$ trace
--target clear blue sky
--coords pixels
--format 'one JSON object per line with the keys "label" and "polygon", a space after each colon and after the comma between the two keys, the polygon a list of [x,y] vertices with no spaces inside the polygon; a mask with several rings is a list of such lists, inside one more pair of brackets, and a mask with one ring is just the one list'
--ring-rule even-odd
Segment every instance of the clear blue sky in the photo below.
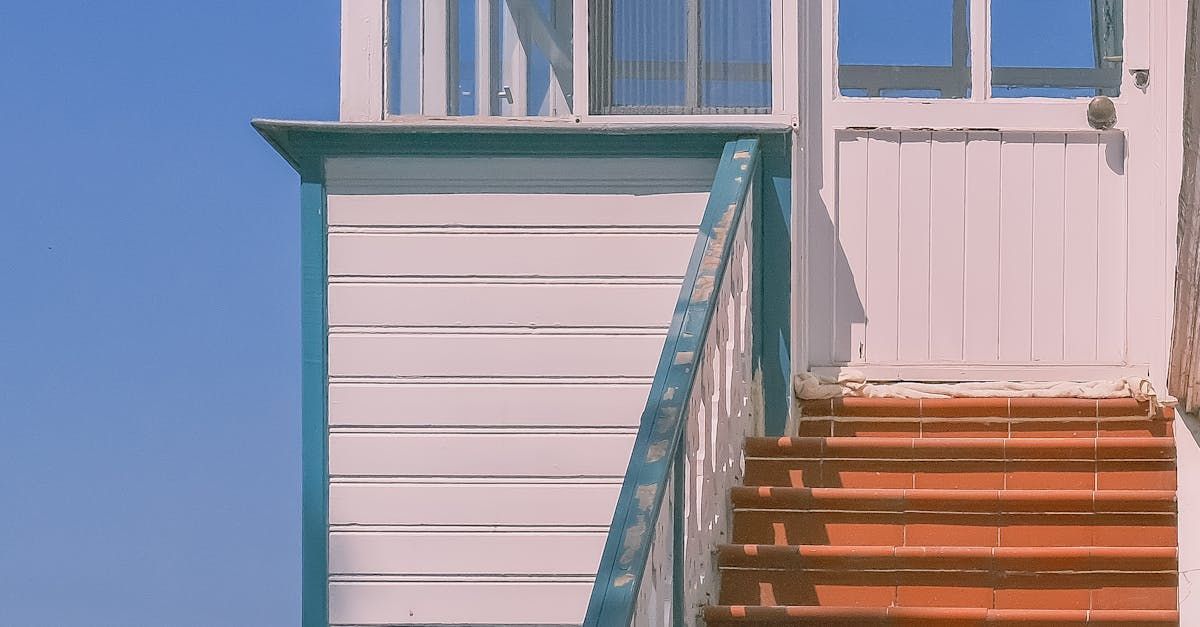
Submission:
{"label": "clear blue sky", "polygon": [[248,125],[255,115],[327,120],[337,117],[338,0],[115,0],[0,1],[0,279],[0,626],[293,626],[299,618],[299,477],[298,178]]}
{"label": "clear blue sky", "polygon": [[253,116],[332,120],[337,114],[338,1],[218,0],[7,1],[0,2],[0,178],[3,213],[0,242],[0,539],[0,626],[281,626],[299,623],[299,278],[297,177],[247,125]]}

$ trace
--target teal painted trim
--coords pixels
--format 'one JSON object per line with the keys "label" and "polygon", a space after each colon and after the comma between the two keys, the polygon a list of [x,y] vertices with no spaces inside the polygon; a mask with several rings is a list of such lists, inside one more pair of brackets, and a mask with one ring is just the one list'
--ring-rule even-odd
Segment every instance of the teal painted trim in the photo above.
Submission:
{"label": "teal painted trim", "polygon": [[301,239],[302,275],[301,282],[302,374],[302,621],[303,627],[324,627],[328,626],[328,444],[327,387],[328,383],[327,336],[327,226],[326,197],[324,184],[301,180]]}
{"label": "teal painted trim", "polygon": [[[404,124],[376,125],[350,124],[308,124],[255,121],[254,127],[305,179],[318,180],[322,177],[324,158],[343,156],[447,155],[452,156],[499,156],[512,155],[708,157],[720,154],[725,144],[742,136],[735,128],[696,128],[676,129],[670,132],[660,129],[629,129],[618,132],[601,128],[585,129],[575,125],[558,128],[497,127],[469,130],[462,128],[410,128]],[[788,127],[760,136],[765,149],[786,145]]]}
{"label": "teal painted trim", "polygon": [[[787,420],[793,404],[791,388],[791,352],[792,246],[797,245],[792,238],[792,182],[790,148],[778,155],[764,156],[760,181],[757,221],[758,237],[755,241],[758,267],[756,275],[755,357],[762,377],[764,416],[764,435],[781,436],[785,434]],[[805,235],[799,234],[796,241],[802,242]]]}
{"label": "teal painted trim", "polygon": [[[676,464],[685,427],[686,412],[710,324],[752,178],[758,175],[759,140],[741,139],[725,145],[671,323],[615,509],[584,623],[585,627],[609,627],[629,625],[654,537],[654,528],[662,507],[672,467]],[[683,624],[684,617],[676,615],[677,624]],[[676,552],[675,559],[683,560],[682,554]],[[682,568],[677,560],[672,569]]]}
{"label": "teal painted trim", "polygon": [[[687,622],[683,620],[686,574],[686,565],[684,560],[686,520],[683,507],[674,507],[672,514],[672,531],[673,535],[672,552],[672,614],[674,626],[685,627]],[[674,456],[675,460],[672,472],[675,479],[672,483],[673,491],[672,502],[677,504],[684,503],[686,499],[686,482],[680,480],[686,471],[686,452],[683,447],[678,447]]]}

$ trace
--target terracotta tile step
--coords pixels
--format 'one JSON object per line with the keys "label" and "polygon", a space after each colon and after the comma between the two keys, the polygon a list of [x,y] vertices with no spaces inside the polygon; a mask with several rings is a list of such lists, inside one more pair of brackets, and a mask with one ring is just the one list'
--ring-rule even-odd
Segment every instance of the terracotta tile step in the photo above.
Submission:
{"label": "terracotta tile step", "polygon": [[1177,610],[1177,574],[1173,572],[996,572],[973,570],[913,571],[889,571],[845,569],[811,570],[722,567],[719,603],[730,605],[805,605],[879,607],[951,607],[996,609],[1145,610]]}
{"label": "terracotta tile step", "polygon": [[919,399],[845,397],[832,399],[798,401],[802,417],[845,416],[868,417],[975,417],[1094,418],[1108,416],[1152,416],[1173,417],[1173,408],[1156,406],[1152,413],[1150,403],[1129,398],[1111,399],[1045,398],[975,398]]}
{"label": "terracotta tile step", "polygon": [[1070,438],[1012,438],[978,437],[945,438],[929,437],[783,437],[775,438],[755,437],[746,439],[745,454],[749,458],[828,459],[832,458],[903,459],[1011,459],[1015,460],[1072,459],[1086,460],[1107,459],[1137,459],[1158,460],[1175,458],[1175,443],[1172,437]]}
{"label": "terracotta tile step", "polygon": [[880,418],[844,417],[808,417],[799,419],[796,436],[883,437],[1003,437],[1026,438],[1049,437],[1168,437],[1173,435],[1173,420],[1157,417],[1043,418],[973,417],[892,417]]}
{"label": "terracotta tile step", "polygon": [[785,569],[793,571],[848,569],[861,573],[871,571],[961,571],[972,570],[1011,573],[1031,573],[1116,571],[1129,572],[1175,572],[1178,566],[1177,551],[1174,547],[1104,547],[1082,546],[1027,547],[944,546],[777,545],[760,544],[724,544],[718,546],[718,566],[757,569]]}
{"label": "terracotta tile step", "polygon": [[732,542],[751,544],[865,545],[900,546],[1016,546],[1149,546],[1172,547],[1177,545],[1176,515],[1172,513],[1053,513],[1033,512],[1011,513],[979,512],[956,513],[833,511],[811,511],[776,509],[738,509],[733,514]]}
{"label": "terracotta tile step", "polygon": [[760,606],[724,605],[707,607],[704,611],[705,622],[710,626],[731,625],[826,625],[902,626],[928,625],[934,627],[945,625],[1050,625],[1067,627],[1083,625],[1162,627],[1179,624],[1179,613],[1174,610],[1050,610],[951,608],[935,607],[916,608],[900,607],[875,608],[820,606]]}
{"label": "terracotta tile step", "polygon": [[1007,489],[1000,490],[807,488],[738,486],[731,489],[731,498],[735,509],[786,509],[827,511],[930,512],[1035,512],[1039,513],[1074,512],[1114,513],[1129,512],[1176,512],[1176,496],[1173,490],[1035,490]]}
{"label": "terracotta tile step", "polygon": [[755,457],[746,459],[744,484],[750,486],[771,486],[801,488],[818,488],[971,489],[995,490],[1002,489],[1159,490],[1175,490],[1177,486],[1176,464],[1174,459],[1161,460],[1107,459],[1098,461],[1061,459],[1027,460],[981,459],[974,460],[885,458],[875,459],[836,458],[808,459]]}

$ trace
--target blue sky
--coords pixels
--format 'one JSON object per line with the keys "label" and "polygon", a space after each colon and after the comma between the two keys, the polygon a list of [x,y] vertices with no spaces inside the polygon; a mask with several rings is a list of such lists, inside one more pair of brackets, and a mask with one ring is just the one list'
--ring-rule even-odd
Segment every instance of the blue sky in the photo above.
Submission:
{"label": "blue sky", "polygon": [[337,115],[338,1],[232,0],[134,0],[57,2],[0,2],[0,161],[4,220],[0,235],[0,474],[0,625],[197,626],[232,625],[295,625],[299,616],[299,278],[297,177],[248,126],[253,116],[333,120]]}
{"label": "blue sky", "polygon": [[57,2],[0,2],[0,164],[3,204],[0,251],[0,496],[0,625],[253,626],[296,625],[299,615],[298,179],[248,125],[253,116],[331,119],[337,116],[338,2],[267,0],[134,0]]}

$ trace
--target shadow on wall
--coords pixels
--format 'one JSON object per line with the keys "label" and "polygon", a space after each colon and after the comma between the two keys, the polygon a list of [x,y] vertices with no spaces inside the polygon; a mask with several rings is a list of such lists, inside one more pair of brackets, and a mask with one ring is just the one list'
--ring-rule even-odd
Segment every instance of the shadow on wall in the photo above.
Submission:
{"label": "shadow on wall", "polygon": [[[866,323],[866,314],[847,255],[838,236],[835,189],[822,190],[825,171],[824,154],[823,76],[818,72],[807,72],[807,94],[802,105],[805,110],[804,121],[808,125],[802,141],[806,142],[807,166],[807,239],[803,244],[807,259],[806,291],[800,304],[808,311],[807,331],[800,355],[810,365],[846,364],[859,354],[860,347],[853,347],[851,328]],[[821,3],[808,3],[804,54],[809,60],[821,57]]]}

